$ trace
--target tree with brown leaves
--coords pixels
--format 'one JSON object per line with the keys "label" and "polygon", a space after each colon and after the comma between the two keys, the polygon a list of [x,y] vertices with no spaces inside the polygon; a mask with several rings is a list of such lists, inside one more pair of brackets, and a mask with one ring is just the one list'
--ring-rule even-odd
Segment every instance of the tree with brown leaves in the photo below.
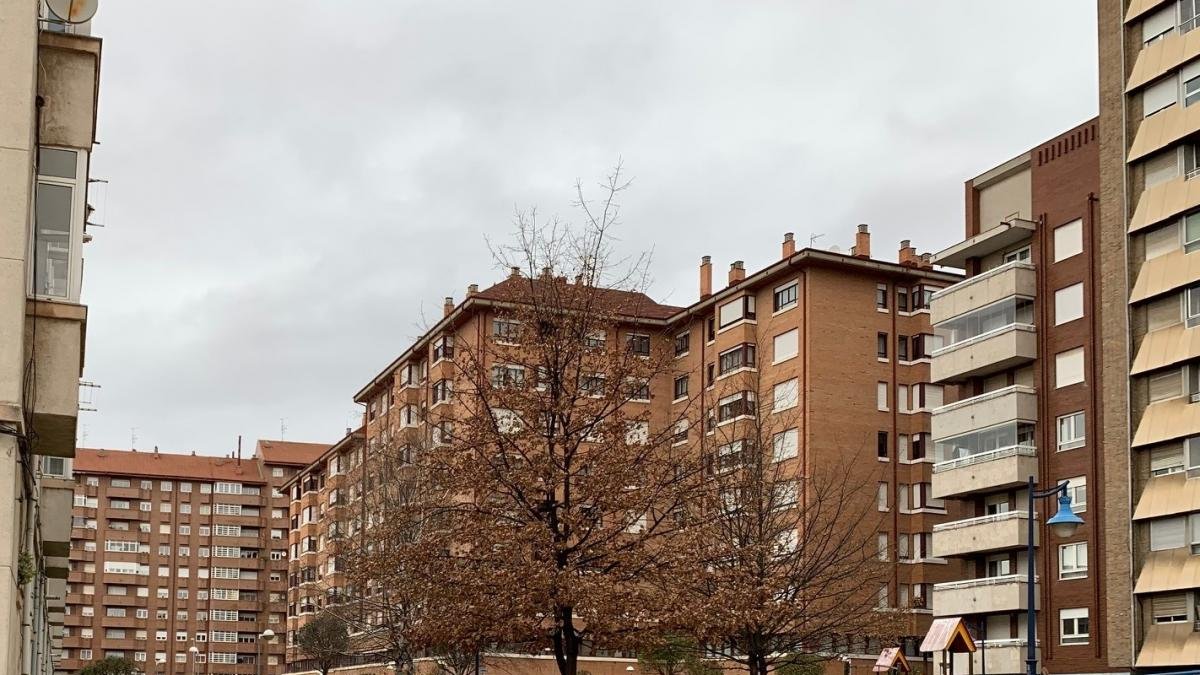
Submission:
{"label": "tree with brown leaves", "polygon": [[673,626],[695,637],[705,656],[758,675],[786,669],[810,668],[816,659],[825,658],[839,639],[847,635],[887,639],[897,632],[896,615],[877,606],[877,588],[888,581],[889,569],[879,558],[874,535],[881,516],[875,508],[873,486],[854,471],[856,461],[866,456],[864,439],[843,439],[840,460],[817,464],[801,450],[802,419],[796,412],[803,392],[762,382],[753,351],[722,367],[730,373],[717,384],[701,447],[709,468],[703,498],[698,500],[685,528],[686,542],[681,548],[690,558],[685,572],[668,578],[669,587],[679,600]]}
{"label": "tree with brown leaves", "polygon": [[557,222],[541,223],[533,213],[518,216],[516,245],[497,251],[498,261],[517,272],[490,290],[496,306],[474,333],[460,331],[453,337],[453,376],[446,380],[428,413],[432,444],[415,459],[425,479],[449,498],[438,514],[439,572],[444,576],[431,601],[452,636],[467,627],[497,643],[515,643],[532,650],[550,648],[562,675],[576,675],[578,657],[590,648],[615,648],[654,624],[664,602],[648,579],[667,572],[674,563],[675,515],[687,501],[701,470],[698,457],[673,443],[677,420],[651,416],[650,397],[670,390],[671,355],[661,350],[665,313],[643,293],[644,260],[617,261],[608,242],[624,184],[616,172],[605,186],[606,198],[597,205],[578,199],[587,225],[577,230]]}

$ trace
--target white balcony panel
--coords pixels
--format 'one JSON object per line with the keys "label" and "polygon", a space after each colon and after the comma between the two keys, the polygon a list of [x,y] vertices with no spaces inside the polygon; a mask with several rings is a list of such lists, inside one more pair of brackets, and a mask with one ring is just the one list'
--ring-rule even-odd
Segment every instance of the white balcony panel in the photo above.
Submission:
{"label": "white balcony panel", "polygon": [[[932,534],[933,555],[938,558],[974,555],[1006,550],[1026,548],[1028,540],[1028,517],[1026,511],[1012,511],[1005,513],[985,516],[935,525]],[[1035,527],[1035,546],[1037,543],[1037,535]]]}
{"label": "white balcony panel", "polygon": [[986,493],[1028,484],[1028,476],[1033,476],[1036,483],[1039,475],[1036,449],[1028,446],[1012,446],[936,463],[933,468],[932,487],[933,496],[938,499],[961,496],[978,492]]}
{"label": "white balcony panel", "polygon": [[[1020,574],[936,584],[933,588],[933,612],[935,616],[954,616],[1023,611],[1027,610],[1027,583],[1025,574]],[[1037,609],[1039,590],[1035,585],[1035,609]]]}
{"label": "white balcony panel", "polygon": [[960,381],[967,378],[981,376],[1015,367],[1035,360],[1037,356],[1036,328],[1027,324],[1012,324],[935,351],[932,355],[931,376],[935,382]]}
{"label": "white balcony panel", "polygon": [[931,312],[931,322],[935,324],[978,309],[1008,297],[1019,295],[1027,297],[1036,297],[1036,271],[1033,265],[1026,262],[1014,261],[979,274],[939,291],[933,295],[930,308]]}
{"label": "white balcony panel", "polygon": [[932,418],[932,438],[936,441],[961,435],[973,431],[1016,420],[1037,421],[1037,397],[1035,388],[1021,385],[1015,385],[958,401],[935,409]]}

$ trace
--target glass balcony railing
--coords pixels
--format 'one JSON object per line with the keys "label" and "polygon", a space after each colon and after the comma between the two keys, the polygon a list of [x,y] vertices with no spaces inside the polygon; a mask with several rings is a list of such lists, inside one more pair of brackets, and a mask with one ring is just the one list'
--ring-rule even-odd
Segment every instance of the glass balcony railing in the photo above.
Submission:
{"label": "glass balcony railing", "polygon": [[940,323],[934,326],[934,334],[941,337],[943,346],[933,354],[955,348],[955,346],[1015,325],[1032,325],[1034,317],[1033,299],[1021,296],[1014,296]]}
{"label": "glass balcony railing", "polygon": [[[1022,421],[1014,421],[981,429],[957,436],[936,441],[934,451],[939,463],[968,460],[972,457],[1014,448],[1022,447],[1032,449],[1035,445],[1035,423]],[[986,461],[987,458],[981,457],[977,461]],[[1020,453],[1014,450],[1014,454]]]}

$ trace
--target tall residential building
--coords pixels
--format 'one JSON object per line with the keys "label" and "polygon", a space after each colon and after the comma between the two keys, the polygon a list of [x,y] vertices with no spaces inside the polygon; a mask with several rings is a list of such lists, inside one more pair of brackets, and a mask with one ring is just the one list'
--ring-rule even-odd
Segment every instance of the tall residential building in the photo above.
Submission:
{"label": "tall residential building", "polygon": [[38,0],[0,0],[0,459],[0,506],[0,580],[0,669],[7,673],[48,673],[53,669],[53,653],[60,643],[70,518],[69,459],[74,453],[87,307],[80,304],[90,155],[94,142],[101,41],[89,35],[89,23],[67,24],[48,15]]}
{"label": "tall residential building", "polygon": [[[740,451],[738,432],[749,416],[786,413],[787,423],[773,432],[777,459],[810,476],[814,467],[852,460],[851,476],[881,523],[873,532],[881,559],[891,562],[891,577],[885,587],[871,590],[881,608],[909,609],[905,646],[910,658],[919,659],[916,648],[932,617],[929,600],[935,584],[963,577],[960,561],[938,557],[931,546],[935,526],[962,516],[932,492],[934,454],[930,436],[932,410],[955,398],[957,389],[932,382],[931,355],[938,343],[930,324],[930,297],[963,279],[959,274],[938,271],[906,241],[901,243],[898,263],[871,258],[870,232],[861,224],[851,254],[796,247],[792,236],[786,234],[778,261],[750,275],[740,260],[730,264],[726,283],[714,289],[712,262],[705,256],[700,267],[699,299],[686,308],[662,305],[639,293],[621,296],[632,315],[614,334],[592,338],[675,355],[672,374],[648,385],[645,401],[627,404],[650,406],[652,419],[673,419],[687,409],[688,425],[679,427],[677,439],[714,458],[714,471]],[[292,645],[295,632],[329,603],[342,601],[346,585],[337,567],[337,539],[369,536],[370,513],[361,513],[364,490],[370,491],[370,463],[378,447],[438,442],[439,428],[425,422],[438,407],[452,402],[454,388],[443,381],[453,376],[454,347],[481,336],[504,343],[511,331],[506,305],[524,285],[544,282],[515,274],[486,290],[471,286],[464,301],[456,305],[448,297],[443,318],[354,395],[365,407],[364,426],[291,480],[293,557],[288,617],[289,671],[308,672],[313,667]],[[632,663],[633,654],[593,651],[582,658],[580,667],[598,675],[619,675]],[[554,671],[550,655],[510,654],[484,656],[485,665],[503,660],[502,668],[531,673]],[[385,664],[367,652],[348,657],[346,673],[378,672]],[[852,640],[833,649],[873,663],[880,646]]]}
{"label": "tall residential building", "polygon": [[1098,300],[1107,313],[1103,318],[1104,408],[1105,486],[1110,512],[1103,523],[1110,537],[1109,614],[1106,624],[1110,659],[1141,671],[1200,669],[1200,479],[1200,364],[1200,255],[1200,185],[1196,151],[1200,140],[1200,93],[1200,32],[1195,31],[1200,7],[1191,0],[1098,0],[1099,37],[1101,185],[1098,262],[1104,270]]}
{"label": "tall residential building", "polygon": [[974,656],[976,671],[1001,674],[1026,672],[1028,480],[1033,477],[1039,490],[1068,480],[1075,509],[1087,524],[1070,538],[1059,538],[1043,523],[1058,502],[1043,499],[1034,506],[1039,660],[1048,672],[1093,673],[1121,668],[1107,659],[1108,633],[1102,628],[1109,609],[1108,587],[1113,577],[1104,554],[1110,544],[1103,519],[1110,496],[1100,487],[1106,481],[1098,422],[1102,407],[1099,341],[1097,237],[1099,176],[1098,120],[1092,119],[966,182],[965,239],[933,256],[936,264],[966,269],[968,278],[935,294],[931,301],[934,330],[944,342],[933,354],[933,381],[959,385],[960,399],[933,412],[934,495],[966,504],[965,519],[936,526],[932,539],[936,556],[964,560],[964,578],[935,586],[932,606],[937,616],[963,616],[983,644]]}
{"label": "tall residential building", "polygon": [[[215,457],[134,451],[78,449],[74,462],[74,514],[71,529],[65,634],[59,670],[73,671],[110,656],[127,658],[146,673],[230,673],[269,675],[283,672],[283,634],[286,624],[288,499],[278,488],[300,468],[328,451],[329,445],[260,440],[254,457]],[[262,638],[268,629],[279,638]]]}

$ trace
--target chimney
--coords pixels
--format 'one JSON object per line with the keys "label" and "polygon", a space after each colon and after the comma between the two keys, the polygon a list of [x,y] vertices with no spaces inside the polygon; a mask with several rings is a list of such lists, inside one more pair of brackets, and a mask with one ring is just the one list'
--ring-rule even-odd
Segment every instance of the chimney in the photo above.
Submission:
{"label": "chimney", "polygon": [[478,284],[470,284],[467,288],[467,297],[470,297],[478,293]]}
{"label": "chimney", "polygon": [[920,262],[919,267],[922,269],[933,269],[932,258],[932,254],[928,252],[920,254]]}
{"label": "chimney", "polygon": [[542,268],[540,278],[548,280],[552,278],[552,271],[551,267],[547,266]]}
{"label": "chimney", "polygon": [[738,260],[731,263],[728,275],[728,285],[732,286],[744,280],[745,278],[745,274],[744,261]]}
{"label": "chimney", "polygon": [[516,266],[512,266],[510,269],[510,278],[521,277],[521,271],[520,267]]}
{"label": "chimney", "polygon": [[796,247],[794,239],[794,233],[790,232],[784,233],[784,239],[782,245],[782,257],[787,258],[795,254],[796,250]]}
{"label": "chimney", "polygon": [[900,265],[914,267],[918,266],[918,259],[915,248],[911,246],[911,241],[907,239],[900,242],[898,261]]}
{"label": "chimney", "polygon": [[237,463],[240,467],[241,460],[242,442],[242,437],[239,433],[237,443]]}
{"label": "chimney", "polygon": [[453,312],[454,308],[454,304],[452,296],[447,296],[444,298],[443,311],[443,316],[449,316]]}
{"label": "chimney", "polygon": [[871,257],[869,228],[867,224],[858,224],[855,239],[855,244],[851,249],[851,255],[859,258],[868,259]]}
{"label": "chimney", "polygon": [[703,300],[712,296],[712,270],[711,257],[706,255],[702,257],[702,261],[700,267],[700,299]]}

